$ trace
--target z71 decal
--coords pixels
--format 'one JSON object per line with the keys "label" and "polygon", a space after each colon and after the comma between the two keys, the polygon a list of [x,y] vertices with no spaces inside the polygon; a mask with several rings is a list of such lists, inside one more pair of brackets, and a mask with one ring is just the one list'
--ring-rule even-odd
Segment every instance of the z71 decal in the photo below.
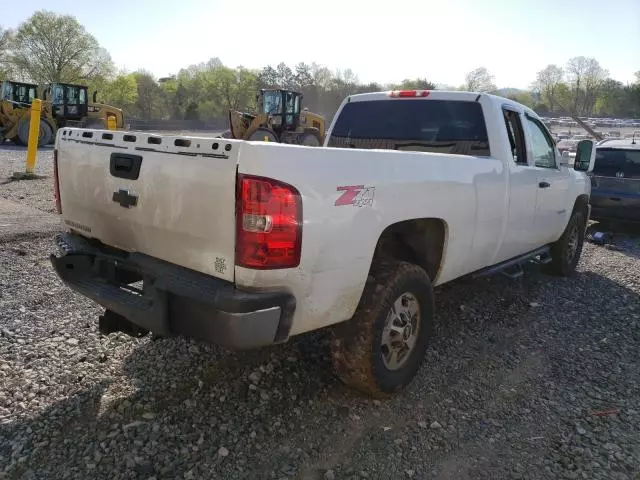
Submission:
{"label": "z71 decal", "polygon": [[337,192],[343,192],[335,202],[334,206],[341,206],[350,205],[358,207],[372,206],[375,192],[375,187],[367,187],[363,185],[356,185],[354,186],[341,186],[337,187]]}

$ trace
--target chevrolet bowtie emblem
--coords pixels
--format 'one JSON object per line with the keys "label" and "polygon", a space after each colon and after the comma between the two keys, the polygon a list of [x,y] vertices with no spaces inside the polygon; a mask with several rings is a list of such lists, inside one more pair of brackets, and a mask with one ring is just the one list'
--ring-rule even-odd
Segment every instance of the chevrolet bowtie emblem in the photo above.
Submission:
{"label": "chevrolet bowtie emblem", "polygon": [[112,201],[117,203],[121,206],[125,208],[130,208],[137,205],[138,199],[138,195],[130,194],[128,190],[121,189],[118,191],[113,193]]}

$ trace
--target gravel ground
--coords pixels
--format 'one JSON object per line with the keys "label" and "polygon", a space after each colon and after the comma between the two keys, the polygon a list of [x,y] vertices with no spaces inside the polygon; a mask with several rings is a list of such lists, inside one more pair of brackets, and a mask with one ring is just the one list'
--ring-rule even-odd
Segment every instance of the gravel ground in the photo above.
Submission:
{"label": "gravel ground", "polygon": [[[407,390],[384,401],[373,401],[342,386],[331,374],[326,331],[298,337],[285,345],[248,352],[233,353],[182,339],[132,339],[121,334],[99,337],[96,321],[100,308],[60,284],[46,258],[53,251],[51,233],[0,243],[0,478],[48,479],[203,478],[246,479],[500,479],[504,478],[637,479],[640,471],[640,245],[637,234],[617,235],[611,248],[587,244],[576,276],[570,280],[546,276],[533,265],[518,282],[499,276],[470,283],[455,282],[437,290],[438,330],[420,374]],[[45,209],[51,202],[48,189],[34,182],[0,185],[0,194]],[[0,173],[9,169],[0,162]]]}
{"label": "gravel ground", "polygon": [[48,147],[39,149],[36,164],[36,175],[46,177],[41,179],[24,181],[9,181],[10,177],[16,172],[24,172],[26,160],[26,148],[14,146],[6,142],[0,144],[0,197],[22,203],[36,208],[43,211],[52,213],[56,210],[51,176],[53,172],[53,149]]}

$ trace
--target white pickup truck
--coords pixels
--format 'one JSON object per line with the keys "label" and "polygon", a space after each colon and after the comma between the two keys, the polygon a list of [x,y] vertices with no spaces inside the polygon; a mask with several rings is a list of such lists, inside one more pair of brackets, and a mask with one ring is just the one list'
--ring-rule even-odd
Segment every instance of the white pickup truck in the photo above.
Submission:
{"label": "white pickup truck", "polygon": [[183,335],[233,348],[248,348],[283,342],[295,335],[333,325],[332,358],[337,375],[347,384],[376,396],[392,393],[410,382],[423,360],[435,308],[433,287],[460,277],[504,271],[516,275],[520,264],[534,259],[560,275],[570,275],[579,261],[589,209],[590,184],[585,173],[594,167],[593,142],[581,142],[573,168],[564,164],[547,129],[532,110],[509,100],[485,94],[417,90],[354,95],[344,100],[333,121],[323,147],[308,147],[197,136],[61,128],[55,146],[55,191],[65,231],[56,238],[62,254],[51,258],[55,271],[69,286],[107,308],[98,325],[103,334],[118,330],[133,334]]}

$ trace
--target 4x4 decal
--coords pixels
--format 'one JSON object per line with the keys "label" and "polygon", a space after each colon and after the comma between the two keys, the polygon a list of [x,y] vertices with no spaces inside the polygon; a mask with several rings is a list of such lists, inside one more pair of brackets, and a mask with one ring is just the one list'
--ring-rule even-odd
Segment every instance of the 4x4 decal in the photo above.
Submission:
{"label": "4x4 decal", "polygon": [[375,192],[375,187],[368,187],[364,185],[353,185],[351,186],[341,186],[337,187],[337,192],[343,192],[334,203],[335,206],[339,206],[352,205],[357,207],[372,206]]}

